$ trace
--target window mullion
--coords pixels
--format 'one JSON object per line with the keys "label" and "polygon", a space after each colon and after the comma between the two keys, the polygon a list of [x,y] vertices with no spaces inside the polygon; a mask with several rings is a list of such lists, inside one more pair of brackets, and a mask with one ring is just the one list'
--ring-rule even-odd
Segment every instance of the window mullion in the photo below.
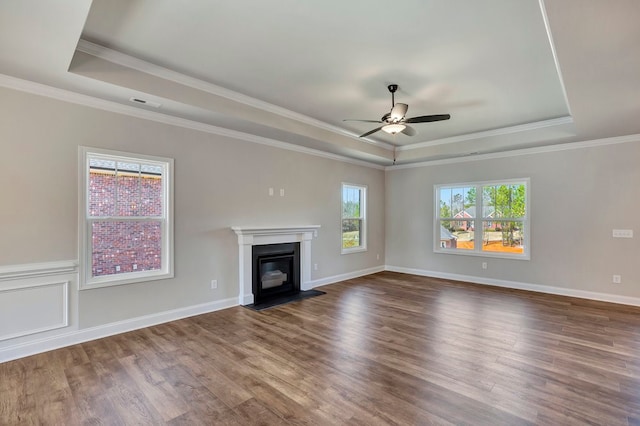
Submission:
{"label": "window mullion", "polygon": [[[482,243],[484,236],[484,231],[483,227],[484,223],[482,220],[483,216],[483,200],[482,193],[483,188],[480,184],[475,186],[476,196],[476,211],[475,226],[476,232],[480,228],[479,237],[474,234],[474,238],[475,242],[474,246],[474,250],[478,252],[482,252]],[[480,217],[480,220],[477,219]]]}

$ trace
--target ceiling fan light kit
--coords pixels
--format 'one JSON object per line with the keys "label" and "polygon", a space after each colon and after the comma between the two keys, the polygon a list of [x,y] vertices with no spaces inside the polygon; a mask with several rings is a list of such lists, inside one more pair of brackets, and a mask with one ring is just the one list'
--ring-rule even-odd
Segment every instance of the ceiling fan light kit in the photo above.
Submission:
{"label": "ceiling fan light kit", "polygon": [[403,133],[408,136],[413,136],[418,133],[411,127],[404,123],[420,123],[447,120],[450,119],[450,114],[445,114],[431,115],[406,118],[405,116],[408,109],[408,105],[403,103],[395,103],[395,99],[394,95],[398,88],[398,84],[391,84],[387,87],[392,97],[392,109],[379,120],[353,120],[347,119],[343,121],[354,121],[379,123],[384,125],[360,135],[361,138],[368,136],[380,130],[392,135],[399,133]]}
{"label": "ceiling fan light kit", "polygon": [[389,134],[394,135],[397,133],[402,132],[406,127],[406,125],[397,123],[399,124],[389,124],[382,127],[383,131]]}

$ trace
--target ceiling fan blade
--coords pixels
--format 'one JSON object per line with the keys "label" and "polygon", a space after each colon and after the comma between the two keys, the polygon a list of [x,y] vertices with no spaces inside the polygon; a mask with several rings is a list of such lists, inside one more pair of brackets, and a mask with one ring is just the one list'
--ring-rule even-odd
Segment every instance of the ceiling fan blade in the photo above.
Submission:
{"label": "ceiling fan blade", "polygon": [[405,115],[408,109],[408,105],[406,104],[400,103],[396,103],[393,107],[390,114],[390,118],[395,121],[402,119]]}
{"label": "ceiling fan blade", "polygon": [[448,114],[442,114],[438,115],[434,115],[420,116],[406,119],[404,122],[407,123],[417,123],[430,122],[446,120],[450,119],[450,115]]}
{"label": "ceiling fan blade", "polygon": [[378,123],[382,123],[382,121],[378,120],[370,120],[352,119],[345,119],[342,121],[352,121],[361,122]]}
{"label": "ceiling fan blade", "polygon": [[417,134],[417,131],[412,127],[407,125],[405,128],[401,133],[403,133],[407,135],[408,136],[413,136]]}
{"label": "ceiling fan blade", "polygon": [[358,137],[365,137],[374,133],[382,129],[383,126],[382,126],[380,127],[379,127],[363,134]]}

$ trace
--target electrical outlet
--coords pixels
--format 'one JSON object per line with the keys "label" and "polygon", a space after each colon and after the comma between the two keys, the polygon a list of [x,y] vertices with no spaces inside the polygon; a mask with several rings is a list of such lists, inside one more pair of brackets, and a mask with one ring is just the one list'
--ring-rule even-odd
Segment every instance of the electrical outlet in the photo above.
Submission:
{"label": "electrical outlet", "polygon": [[318,265],[316,262],[314,265],[314,270],[317,271],[318,269]]}
{"label": "electrical outlet", "polygon": [[283,197],[284,197],[285,193],[285,192],[284,188],[281,188],[280,191],[280,196]]}
{"label": "electrical outlet", "polygon": [[615,238],[633,238],[633,230],[629,229],[613,229],[612,236]]}
{"label": "electrical outlet", "polygon": [[376,260],[380,260],[380,254],[377,254],[376,258],[378,259]]}
{"label": "electrical outlet", "polygon": [[217,280],[211,280],[211,289],[217,289],[218,285],[218,284]]}
{"label": "electrical outlet", "polygon": [[619,275],[613,275],[612,282],[616,284],[620,284],[621,282],[621,276]]}
{"label": "electrical outlet", "polygon": [[487,262],[482,262],[482,269],[486,270],[488,267],[488,266]]}
{"label": "electrical outlet", "polygon": [[271,186],[268,190],[268,192],[269,196],[273,196],[274,194],[274,188],[272,187]]}

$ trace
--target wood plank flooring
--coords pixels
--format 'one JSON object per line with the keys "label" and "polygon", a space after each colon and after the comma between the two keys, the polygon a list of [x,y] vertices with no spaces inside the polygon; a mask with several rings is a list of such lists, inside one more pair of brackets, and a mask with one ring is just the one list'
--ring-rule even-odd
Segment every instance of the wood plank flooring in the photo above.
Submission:
{"label": "wood plank flooring", "polygon": [[640,308],[385,272],[322,287],[328,294],[260,312],[237,307],[135,331],[0,364],[0,424],[5,425],[141,425],[259,425],[394,425],[521,425],[534,424],[557,425],[588,424],[611,425],[640,425]]}

